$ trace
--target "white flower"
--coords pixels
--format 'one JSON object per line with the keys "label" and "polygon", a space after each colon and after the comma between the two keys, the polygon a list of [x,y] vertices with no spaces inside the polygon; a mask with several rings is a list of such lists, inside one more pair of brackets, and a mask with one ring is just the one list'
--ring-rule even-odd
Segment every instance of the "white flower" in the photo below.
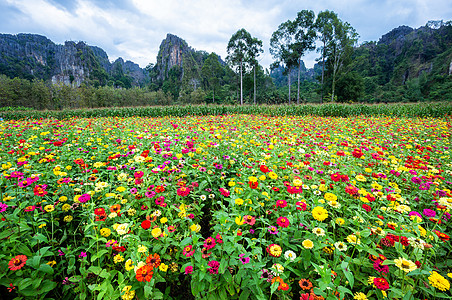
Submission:
{"label": "white flower", "polygon": [[292,261],[293,262],[296,258],[297,257],[295,253],[296,252],[294,252],[291,250],[287,250],[284,254],[285,259],[288,260]]}
{"label": "white flower", "polygon": [[335,243],[334,244],[335,248],[342,252],[345,252],[347,249],[347,245],[344,243],[340,241]]}
{"label": "white flower", "polygon": [[317,228],[313,228],[312,232],[318,236],[324,236],[325,234],[325,230],[321,228],[315,227]]}

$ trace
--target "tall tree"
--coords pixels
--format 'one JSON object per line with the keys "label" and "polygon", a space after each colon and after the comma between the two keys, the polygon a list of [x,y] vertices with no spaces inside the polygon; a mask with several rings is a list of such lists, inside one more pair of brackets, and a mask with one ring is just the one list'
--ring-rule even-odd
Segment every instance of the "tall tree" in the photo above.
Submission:
{"label": "tall tree", "polygon": [[232,35],[232,36],[228,43],[227,49],[228,55],[226,59],[231,66],[236,66],[239,68],[240,78],[240,104],[243,105],[243,71],[244,65],[249,59],[249,47],[251,43],[252,39],[251,34],[242,28]]}
{"label": "tall tree", "polygon": [[253,73],[254,80],[253,78],[254,88],[254,92],[253,103],[256,104],[256,67],[258,67],[258,61],[257,59],[261,52],[262,53],[263,53],[262,44],[263,46],[262,41],[256,38],[252,38],[250,42],[248,54],[249,59],[249,63],[253,68]]}
{"label": "tall tree", "polygon": [[354,28],[347,22],[343,22],[338,18],[333,21],[333,37],[330,42],[328,46],[328,54],[331,61],[332,67],[332,91],[331,102],[334,99],[335,87],[336,82],[338,73],[343,66],[344,61],[350,54],[353,50],[353,46],[355,45],[357,41],[359,36]]}
{"label": "tall tree", "polygon": [[279,25],[277,30],[272,34],[270,41],[270,52],[275,60],[276,60],[273,66],[277,66],[280,64],[282,64],[286,71],[288,75],[289,97],[289,104],[291,104],[291,71],[294,66],[297,65],[298,55],[293,46],[295,42],[294,25],[292,21],[289,20]]}
{"label": "tall tree", "polygon": [[297,17],[293,23],[293,28],[295,36],[295,42],[292,46],[294,51],[298,57],[297,64],[298,62],[298,71],[297,94],[297,105],[300,101],[300,80],[301,58],[305,53],[307,51],[315,49],[314,41],[316,36],[316,32],[314,26],[315,13],[311,10],[303,10],[297,13]]}
{"label": "tall tree", "polygon": [[318,14],[314,27],[316,28],[318,36],[321,41],[323,45],[319,49],[321,52],[322,65],[321,94],[321,103],[323,102],[324,92],[325,62],[327,53],[327,45],[332,38],[333,32],[333,23],[337,16],[334,12],[326,10]]}
{"label": "tall tree", "polygon": [[214,53],[211,53],[205,61],[201,71],[204,83],[206,87],[211,89],[213,93],[213,102],[215,102],[215,90],[218,86],[220,82],[220,76],[222,76],[222,67],[219,61],[219,57]]}

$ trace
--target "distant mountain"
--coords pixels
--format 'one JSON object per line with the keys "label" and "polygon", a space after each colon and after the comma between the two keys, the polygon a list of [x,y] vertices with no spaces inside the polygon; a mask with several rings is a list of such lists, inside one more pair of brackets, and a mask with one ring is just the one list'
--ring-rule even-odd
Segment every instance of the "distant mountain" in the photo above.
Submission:
{"label": "distant mountain", "polygon": [[144,85],[147,80],[148,72],[132,62],[128,61],[124,62],[121,57],[111,64],[105,51],[98,47],[88,45],[83,42],[68,41],[61,45],[56,44],[44,36],[33,34],[0,34],[0,74],[4,74],[12,78],[17,77],[21,78],[50,80],[54,83],[63,83],[68,85],[79,86],[83,81],[96,85],[104,85],[108,84],[127,87]]}

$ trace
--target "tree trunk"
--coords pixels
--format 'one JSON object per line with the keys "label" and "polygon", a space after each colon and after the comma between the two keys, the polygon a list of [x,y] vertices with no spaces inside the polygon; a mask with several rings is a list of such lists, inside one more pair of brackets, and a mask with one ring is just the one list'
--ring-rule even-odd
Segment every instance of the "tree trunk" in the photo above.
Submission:
{"label": "tree trunk", "polygon": [[240,61],[240,102],[242,106],[243,104],[243,88],[242,73],[242,61]]}
{"label": "tree trunk", "polygon": [[323,41],[324,44],[322,58],[322,79],[321,86],[322,84],[321,91],[321,97],[320,101],[321,105],[323,103],[324,91],[324,79],[325,61],[325,51],[326,43],[327,42]]}
{"label": "tree trunk", "polygon": [[289,93],[289,106],[291,103],[291,78],[290,74],[291,76],[290,71],[291,71],[289,67],[288,72],[288,77]]}
{"label": "tree trunk", "polygon": [[254,105],[256,105],[256,66],[254,66]]}
{"label": "tree trunk", "polygon": [[297,91],[297,105],[301,104],[300,103],[300,79],[301,63],[301,57],[298,62],[298,74]]}

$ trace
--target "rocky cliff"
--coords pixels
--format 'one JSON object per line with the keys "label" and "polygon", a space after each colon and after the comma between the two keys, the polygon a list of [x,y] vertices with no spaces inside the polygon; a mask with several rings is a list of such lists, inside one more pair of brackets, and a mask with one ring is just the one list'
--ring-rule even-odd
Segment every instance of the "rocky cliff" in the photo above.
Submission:
{"label": "rocky cliff", "polygon": [[112,78],[112,66],[117,63],[120,67],[123,75],[128,76],[133,85],[141,85],[147,80],[147,72],[136,64],[130,61],[124,62],[121,58],[111,64],[105,51],[98,47],[90,46],[83,42],[66,41],[63,45],[56,44],[44,36],[33,34],[19,34],[15,35],[5,34],[0,34],[0,73],[12,77],[18,77],[30,79],[38,79],[49,80],[53,83],[62,83],[68,85],[78,86],[85,81],[96,84],[104,85],[118,78]]}

